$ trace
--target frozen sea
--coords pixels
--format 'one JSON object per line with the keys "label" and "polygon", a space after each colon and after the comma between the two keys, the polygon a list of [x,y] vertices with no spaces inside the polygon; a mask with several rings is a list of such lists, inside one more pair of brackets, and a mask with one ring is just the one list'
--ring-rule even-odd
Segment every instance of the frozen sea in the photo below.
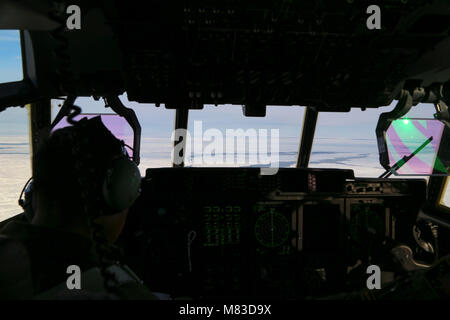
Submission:
{"label": "frozen sea", "polygon": [[[377,177],[384,171],[378,163],[378,154],[375,141],[368,139],[317,138],[313,148],[309,167],[320,168],[336,168],[353,169],[357,177]],[[0,221],[1,221],[21,212],[21,208],[18,205],[17,201],[24,184],[31,175],[28,136],[2,136],[0,140]],[[172,147],[169,139],[157,138],[143,138],[141,148],[141,161],[140,168],[143,176],[146,168],[167,167],[171,166],[171,155]],[[298,138],[280,138],[279,167],[291,167],[295,166],[298,147]],[[445,203],[450,204],[450,192],[446,192]],[[197,155],[193,154],[191,158],[192,162]]]}

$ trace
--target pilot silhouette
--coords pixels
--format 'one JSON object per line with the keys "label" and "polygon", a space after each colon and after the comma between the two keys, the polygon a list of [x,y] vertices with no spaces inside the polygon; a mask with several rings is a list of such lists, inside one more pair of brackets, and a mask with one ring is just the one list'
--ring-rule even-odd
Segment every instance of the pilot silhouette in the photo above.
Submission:
{"label": "pilot silhouette", "polygon": [[[54,131],[42,145],[35,156],[36,170],[33,179],[32,204],[33,211],[31,222],[13,221],[7,224],[0,232],[0,244],[3,248],[0,254],[0,298],[68,299],[155,299],[154,295],[148,290],[131,270],[117,262],[119,255],[112,245],[117,239],[121,232],[127,217],[128,209],[138,197],[141,177],[136,164],[129,159],[122,141],[118,140],[102,123],[99,116],[90,120],[82,119],[72,126]],[[72,272],[77,269],[80,275]]]}

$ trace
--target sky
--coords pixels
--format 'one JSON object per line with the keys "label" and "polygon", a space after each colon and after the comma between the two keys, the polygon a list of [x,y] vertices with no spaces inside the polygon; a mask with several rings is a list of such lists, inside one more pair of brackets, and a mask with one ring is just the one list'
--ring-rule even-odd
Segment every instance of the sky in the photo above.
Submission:
{"label": "sky", "polygon": [[15,30],[0,30],[0,83],[7,82],[21,81],[23,78],[20,39],[19,31]]}

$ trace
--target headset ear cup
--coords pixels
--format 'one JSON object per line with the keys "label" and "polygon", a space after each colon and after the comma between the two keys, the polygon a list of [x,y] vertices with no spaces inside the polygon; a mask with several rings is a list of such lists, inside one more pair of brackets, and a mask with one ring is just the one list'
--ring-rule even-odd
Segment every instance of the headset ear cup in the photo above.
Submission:
{"label": "headset ear cup", "polygon": [[33,205],[32,201],[33,197],[32,195],[33,193],[33,182],[31,179],[24,188],[23,195],[23,200],[21,197],[19,200],[19,205],[23,208],[25,217],[26,217],[27,221],[31,222],[34,216]]}
{"label": "headset ear cup", "polygon": [[32,221],[34,217],[34,213],[33,208],[31,203],[24,205],[24,214],[28,222],[32,222]]}
{"label": "headset ear cup", "polygon": [[132,205],[139,195],[141,180],[140,172],[136,164],[128,159],[122,158],[113,161],[112,166],[107,171],[104,183],[103,184],[103,195],[106,205],[116,213],[128,208]]}

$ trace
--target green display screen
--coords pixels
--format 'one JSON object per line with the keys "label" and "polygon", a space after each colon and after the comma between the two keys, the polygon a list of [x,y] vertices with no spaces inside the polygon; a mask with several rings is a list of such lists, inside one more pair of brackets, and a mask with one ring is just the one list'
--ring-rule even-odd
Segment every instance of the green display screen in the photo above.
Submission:
{"label": "green display screen", "polygon": [[204,246],[210,247],[214,247],[228,245],[236,245],[240,243],[241,233],[241,213],[242,209],[240,206],[226,205],[222,206],[203,206],[203,222],[205,239]]}

